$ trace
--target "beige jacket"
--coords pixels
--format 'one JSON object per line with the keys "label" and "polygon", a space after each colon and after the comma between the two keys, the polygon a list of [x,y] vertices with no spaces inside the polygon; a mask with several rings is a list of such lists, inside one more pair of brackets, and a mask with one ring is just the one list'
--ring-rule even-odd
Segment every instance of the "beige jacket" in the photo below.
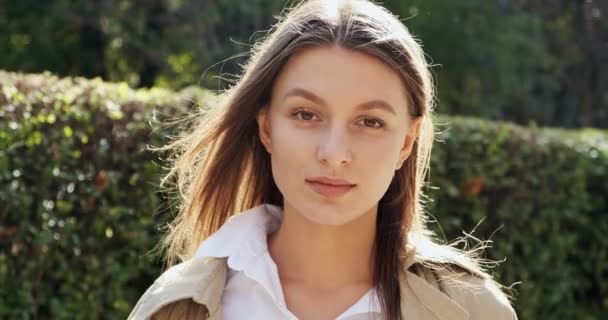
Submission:
{"label": "beige jacket", "polygon": [[[518,318],[505,295],[496,288],[489,280],[470,275],[462,276],[456,280],[443,280],[439,283],[433,273],[416,262],[413,257],[406,261],[404,271],[400,277],[400,285],[402,298],[401,307],[403,319],[410,320],[480,320],[484,319],[501,320],[511,320]],[[162,273],[140,299],[129,316],[129,320],[148,320],[163,307],[177,301],[181,301],[196,306],[200,313],[200,319],[217,320],[223,319],[220,300],[225,285],[228,267],[225,258],[205,258],[193,258],[174,266]]]}

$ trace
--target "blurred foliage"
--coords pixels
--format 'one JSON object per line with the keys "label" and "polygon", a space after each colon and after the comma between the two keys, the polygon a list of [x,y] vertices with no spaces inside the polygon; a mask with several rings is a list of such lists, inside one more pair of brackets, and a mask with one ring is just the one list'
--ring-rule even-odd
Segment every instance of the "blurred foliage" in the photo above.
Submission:
{"label": "blurred foliage", "polygon": [[162,168],[154,161],[159,157],[146,150],[148,144],[160,145],[167,136],[166,129],[158,124],[170,115],[177,116],[195,101],[201,101],[207,93],[188,90],[176,94],[163,89],[131,90],[126,83],[111,84],[77,78],[59,79],[48,74],[25,76],[0,72],[0,319],[125,319],[136,299],[158,274],[161,264],[150,252],[158,241],[158,228],[168,215],[158,215],[159,211],[169,210],[168,201],[157,189]]}
{"label": "blurred foliage", "polygon": [[588,0],[559,0],[550,2],[530,0],[457,1],[425,0],[402,1],[398,0],[387,0],[385,5],[404,17],[415,16],[404,23],[422,42],[433,63],[440,65],[435,69],[439,85],[440,113],[470,115],[496,120],[505,120],[527,125],[530,121],[542,125],[565,127],[594,126],[608,128],[608,97],[605,93],[608,88],[608,20],[605,16],[608,12],[608,2]]}
{"label": "blurred foliage", "polygon": [[[126,83],[115,84],[80,78],[59,78],[50,74],[26,75],[0,71],[0,318],[105,319],[124,319],[143,292],[161,272],[161,263],[150,251],[158,242],[161,228],[173,215],[171,196],[160,192],[157,186],[163,170],[148,145],[161,146],[178,128],[160,125],[210,101],[213,96],[207,91],[191,88],[175,93],[162,89],[131,90]],[[496,271],[497,279],[506,286],[517,282],[516,306],[521,319],[597,319],[608,313],[608,222],[608,133],[600,130],[573,130],[543,129],[462,117],[440,116],[438,120],[440,134],[432,156],[429,213],[440,221],[431,225],[447,239],[453,239],[476,227],[473,236],[495,241],[486,257],[497,260],[508,258]]]}
{"label": "blurred foliage", "polygon": [[[608,128],[608,18],[608,2],[599,0],[558,0],[549,2],[534,0],[469,0],[455,1],[433,0],[387,0],[382,2],[390,10],[401,17],[412,33],[422,41],[437,76],[439,91],[439,111],[448,114],[473,115],[495,120],[500,119],[528,125],[530,121],[543,126],[577,127],[590,126]],[[199,84],[212,89],[222,89],[229,85],[224,79],[240,73],[242,64],[254,41],[264,35],[284,6],[299,2],[283,0],[203,0],[59,0],[49,1],[27,0],[0,0],[0,64],[1,69],[39,72],[46,70],[62,75],[97,76],[113,81],[124,81],[133,86],[178,88]]]}
{"label": "blurred foliage", "polygon": [[486,251],[486,257],[495,260],[505,260],[496,271],[495,276],[506,286],[517,283],[516,306],[520,319],[599,319],[608,313],[608,260],[608,195],[608,132],[595,129],[571,130],[518,126],[511,123],[497,122],[458,116],[441,116],[438,120],[440,134],[431,159],[431,187],[428,191],[431,199],[428,210],[437,221],[432,225],[438,234],[450,240],[462,235],[461,229],[479,238],[493,240],[493,248]]}

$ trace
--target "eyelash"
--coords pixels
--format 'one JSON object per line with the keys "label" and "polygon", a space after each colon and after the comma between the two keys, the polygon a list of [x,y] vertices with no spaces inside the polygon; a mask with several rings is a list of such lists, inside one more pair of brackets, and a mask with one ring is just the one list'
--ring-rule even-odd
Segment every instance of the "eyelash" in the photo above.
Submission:
{"label": "eyelash", "polygon": [[[376,122],[377,126],[365,126],[371,129],[381,129],[385,126],[384,122],[378,119],[370,117],[368,117],[362,120],[366,121],[364,120],[371,120]],[[307,120],[299,118],[298,115],[304,113],[310,114],[314,116],[315,116],[313,112],[305,110],[297,110],[291,114],[292,116],[297,117],[298,117],[298,120],[307,121],[313,121],[311,120]]]}

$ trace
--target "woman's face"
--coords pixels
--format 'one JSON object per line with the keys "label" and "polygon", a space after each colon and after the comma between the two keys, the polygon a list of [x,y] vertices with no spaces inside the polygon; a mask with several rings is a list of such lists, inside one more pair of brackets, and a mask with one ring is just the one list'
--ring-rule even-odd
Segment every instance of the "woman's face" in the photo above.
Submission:
{"label": "woman's face", "polygon": [[367,213],[376,212],[378,202],[387,190],[395,172],[409,155],[414,141],[417,136],[420,122],[409,116],[404,85],[396,71],[378,59],[364,53],[335,46],[323,46],[304,49],[293,55],[280,72],[273,86],[270,104],[262,109],[257,118],[262,142],[271,155],[272,171],[275,182],[284,197],[285,210],[295,211],[314,223],[329,225],[339,225],[347,223]]}

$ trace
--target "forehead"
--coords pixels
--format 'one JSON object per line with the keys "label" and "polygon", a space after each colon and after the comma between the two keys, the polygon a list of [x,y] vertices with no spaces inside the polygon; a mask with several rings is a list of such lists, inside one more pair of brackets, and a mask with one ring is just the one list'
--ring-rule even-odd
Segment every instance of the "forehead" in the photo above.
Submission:
{"label": "forehead", "polygon": [[363,52],[336,46],[307,47],[293,54],[280,72],[273,86],[273,100],[282,99],[283,95],[294,88],[301,88],[313,92],[326,100],[331,104],[338,104],[342,106],[355,105],[368,100],[382,99],[405,112],[407,103],[405,86],[399,74],[390,66],[380,59]]}

